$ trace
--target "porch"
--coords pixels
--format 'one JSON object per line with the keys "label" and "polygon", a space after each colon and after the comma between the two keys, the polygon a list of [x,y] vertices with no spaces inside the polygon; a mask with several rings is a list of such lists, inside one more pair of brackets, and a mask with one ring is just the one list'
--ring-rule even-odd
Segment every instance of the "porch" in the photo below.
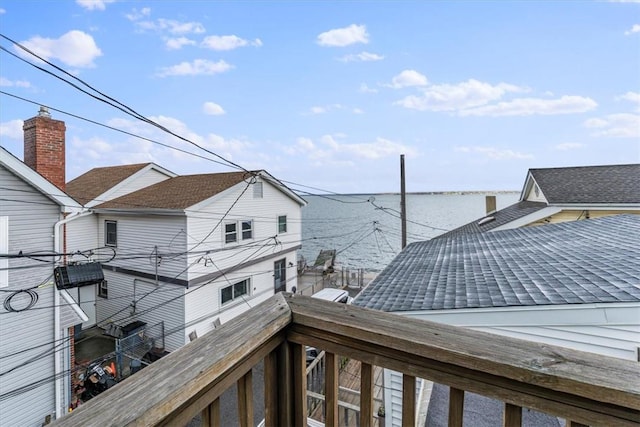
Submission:
{"label": "porch", "polygon": [[633,362],[433,323],[297,295],[278,294],[235,319],[163,358],[54,423],[55,426],[185,425],[201,413],[204,426],[219,426],[219,398],[226,389],[237,383],[239,425],[248,427],[253,424],[252,367],[264,360],[265,426],[306,426],[308,394],[305,345],[325,350],[325,425],[338,425],[338,383],[339,355],[361,361],[360,385],[359,426],[371,427],[374,417],[373,379],[374,365],[403,372],[402,426],[415,426],[416,378],[423,378],[450,386],[449,426],[462,426],[464,392],[469,391],[504,401],[504,426],[520,426],[523,406],[566,419],[570,425],[637,426],[640,422],[640,364]]}

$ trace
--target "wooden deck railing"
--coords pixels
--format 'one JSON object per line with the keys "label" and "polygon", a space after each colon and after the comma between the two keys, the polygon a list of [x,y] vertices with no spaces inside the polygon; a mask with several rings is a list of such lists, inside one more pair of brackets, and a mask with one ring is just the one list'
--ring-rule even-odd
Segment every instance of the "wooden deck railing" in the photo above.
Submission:
{"label": "wooden deck railing", "polygon": [[505,401],[504,425],[520,426],[522,409],[526,407],[567,419],[574,425],[637,426],[640,422],[640,364],[554,346],[540,344],[328,302],[312,298],[279,294],[212,332],[158,361],[55,422],[54,426],[145,426],[160,425],[183,426],[200,413],[206,426],[219,426],[219,396],[234,383],[238,385],[238,410],[241,426],[247,427],[253,424],[252,367],[264,359],[265,426],[305,426],[307,422],[307,385],[305,345],[325,350],[325,425],[338,425],[338,354],[362,361],[361,383],[360,426],[369,427],[373,419],[373,365],[388,368],[404,373],[402,426],[415,426],[415,378],[423,378],[451,386],[449,422],[453,427],[462,425],[464,392],[469,391]]}

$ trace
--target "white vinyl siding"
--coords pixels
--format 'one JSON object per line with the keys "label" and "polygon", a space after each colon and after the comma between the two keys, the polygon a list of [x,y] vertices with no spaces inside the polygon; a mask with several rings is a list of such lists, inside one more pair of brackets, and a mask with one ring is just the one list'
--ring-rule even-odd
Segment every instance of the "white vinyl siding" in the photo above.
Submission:
{"label": "white vinyl siding", "polygon": [[[0,254],[7,254],[9,251],[9,235],[8,237],[9,229],[9,220],[8,216],[0,216]],[[9,266],[8,258],[0,258],[0,288],[7,287],[9,283],[8,280],[8,264]]]}
{"label": "white vinyl siding", "polygon": [[[147,215],[107,215],[101,214],[99,220],[102,224],[105,220],[117,221],[118,244],[116,252],[117,256],[109,265],[156,275],[156,264],[158,275],[170,278],[186,279],[186,256],[181,254],[186,250],[185,218],[181,216],[159,215],[155,216]],[[99,246],[103,246],[104,233],[101,233],[101,240]],[[160,256],[156,258],[156,248]]]}
{"label": "white vinyl siding", "polygon": [[[161,282],[157,286],[152,282],[135,278],[134,276],[109,271],[105,271],[105,278],[108,282],[109,299],[98,298],[96,309],[98,325],[104,327],[110,322],[120,326],[139,320],[145,322],[150,326],[157,324],[161,321],[165,321],[165,331],[168,335],[165,339],[165,348],[169,351],[173,351],[185,344],[183,333],[184,317],[184,287]],[[135,301],[136,308],[135,313],[132,313],[132,305]]]}
{"label": "white vinyl siding", "polygon": [[[98,215],[92,214],[74,219],[66,224],[66,253],[84,252],[88,250],[100,247],[98,234],[104,232],[98,225]],[[86,258],[83,256],[70,258],[74,261],[80,260],[85,262]]]}
{"label": "white vinyl siding", "polygon": [[[18,258],[9,260],[8,285],[4,290],[23,289],[45,284],[36,290],[39,298],[35,308],[18,313],[7,312],[0,304],[0,372],[6,372],[28,360],[34,359],[27,367],[19,368],[4,375],[0,381],[0,396],[16,391],[16,395],[0,400],[0,417],[3,425],[29,426],[42,424],[46,416],[55,413],[55,393],[53,381],[48,381],[30,390],[25,389],[43,379],[42,372],[52,375],[54,368],[53,348],[51,344],[54,339],[54,304],[53,295],[55,288],[49,278],[52,272],[52,265],[43,263],[36,267],[17,270],[13,268],[35,264],[33,260]],[[8,217],[8,252],[54,251],[53,236],[53,225],[61,219],[60,206],[0,165],[0,198],[4,199],[0,204],[0,217]]]}

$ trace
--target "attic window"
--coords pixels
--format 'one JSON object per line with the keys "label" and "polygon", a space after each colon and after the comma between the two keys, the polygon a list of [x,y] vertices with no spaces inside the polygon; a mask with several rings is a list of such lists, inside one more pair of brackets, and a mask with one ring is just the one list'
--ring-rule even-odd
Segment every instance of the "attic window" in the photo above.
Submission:
{"label": "attic window", "polygon": [[493,216],[488,216],[478,221],[477,225],[480,226],[486,224],[495,220],[495,217]]}

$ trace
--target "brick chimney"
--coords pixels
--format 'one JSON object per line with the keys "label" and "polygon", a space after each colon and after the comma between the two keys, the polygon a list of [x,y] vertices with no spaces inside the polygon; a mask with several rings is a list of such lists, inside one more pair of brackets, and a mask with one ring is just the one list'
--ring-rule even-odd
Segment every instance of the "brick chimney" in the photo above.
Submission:
{"label": "brick chimney", "polygon": [[63,121],[52,119],[50,113],[46,107],[40,107],[38,115],[25,121],[23,126],[24,136],[24,162],[35,171],[39,173],[61,190],[65,192],[65,133],[66,127]]}

